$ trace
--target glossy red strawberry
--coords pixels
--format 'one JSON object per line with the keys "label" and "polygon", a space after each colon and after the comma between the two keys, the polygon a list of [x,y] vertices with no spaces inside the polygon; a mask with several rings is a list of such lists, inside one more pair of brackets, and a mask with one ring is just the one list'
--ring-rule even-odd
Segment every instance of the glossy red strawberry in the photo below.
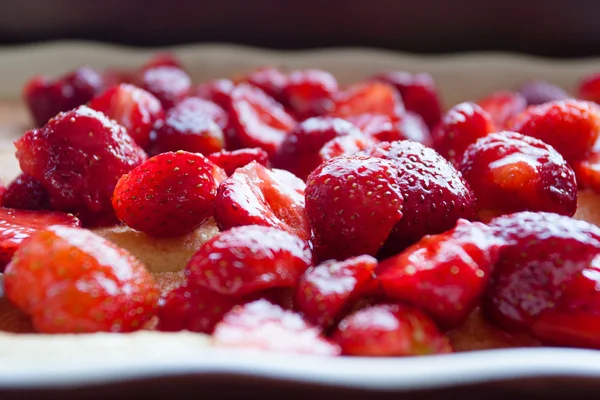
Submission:
{"label": "glossy red strawberry", "polygon": [[226,314],[222,322],[218,323],[213,334],[213,344],[227,348],[238,348],[257,349],[277,352],[316,355],[323,356],[334,356],[340,353],[339,347],[331,343],[321,336],[320,330],[305,322],[299,314],[285,310],[264,300],[259,300],[245,305],[236,307],[230,312]]}
{"label": "glossy red strawberry", "polygon": [[343,261],[330,260],[306,271],[300,280],[296,288],[295,299],[296,308],[302,313],[307,320],[316,325],[326,328],[332,325],[341,315],[360,295],[364,289],[373,281],[377,260],[371,256],[365,255],[350,258]]}
{"label": "glossy red strawberry", "polygon": [[338,90],[338,85],[335,77],[326,71],[314,69],[292,71],[288,76],[287,81],[282,90],[282,100],[291,112],[300,120],[312,117],[326,114],[332,107],[333,103],[332,101],[333,97]]}
{"label": "glossy red strawberry", "polygon": [[527,102],[524,96],[517,92],[507,91],[501,91],[495,92],[477,102],[481,108],[488,112],[494,124],[497,129],[503,129],[508,121],[515,116],[523,111],[527,106]]}
{"label": "glossy red strawberry", "polygon": [[258,88],[245,84],[240,84],[231,92],[231,102],[229,110],[229,116],[231,120],[231,127],[235,130],[236,137],[228,141],[228,148],[233,149],[243,147],[259,147],[265,150],[272,157],[285,138],[286,134],[295,126],[295,120],[284,110],[281,105]]}
{"label": "glossy red strawberry", "polygon": [[600,194],[600,152],[593,152],[586,158],[580,161],[573,163],[573,168],[575,172],[578,186],[583,189],[590,189]]}
{"label": "glossy red strawberry", "polygon": [[133,141],[124,128],[101,113],[82,105],[74,110],[57,115],[42,128],[29,131],[14,143],[17,149],[16,156],[23,172],[40,182],[49,192],[53,208],[75,213],[81,217],[84,223],[95,219],[100,215],[114,217],[111,201],[112,193],[119,178],[144,161],[146,156],[142,149]]}
{"label": "glossy red strawberry", "polygon": [[577,208],[577,184],[574,172],[559,153],[550,146],[539,140],[512,132],[501,132],[492,134],[480,139],[466,149],[459,169],[475,193],[477,208],[480,219],[486,220],[493,216],[520,211],[545,211],[572,216]]}
{"label": "glossy red strawberry", "polygon": [[592,101],[596,103],[600,103],[600,74],[595,73],[587,76],[580,82],[577,91],[578,98],[585,100]]}
{"label": "glossy red strawberry", "polygon": [[179,151],[163,153],[151,158],[120,178],[113,193],[112,203],[118,218],[128,226],[153,236],[178,236],[192,231],[211,217],[218,185],[225,177],[225,173],[200,154]]}
{"label": "glossy red strawberry", "polygon": [[150,143],[150,139],[151,133],[156,122],[164,119],[164,112],[161,104],[157,98],[150,93],[144,90],[129,84],[121,84],[112,87],[90,101],[88,105],[91,108],[102,112],[110,118],[116,120],[120,125],[124,126],[129,134],[140,147],[147,149]]}
{"label": "glossy red strawberry", "polygon": [[308,240],[310,236],[310,230],[305,213],[304,182],[286,171],[274,169],[269,169],[253,161],[246,166],[237,170],[219,186],[215,204],[214,216],[217,223],[222,230],[245,225],[258,225],[275,227],[293,234],[304,240]]}
{"label": "glossy red strawberry", "polygon": [[518,92],[525,97],[528,106],[534,105],[538,105],[552,101],[565,100],[572,97],[561,88],[546,81],[531,81],[525,83],[519,87]]}
{"label": "glossy red strawberry", "polygon": [[320,165],[322,161],[319,152],[324,145],[333,138],[346,135],[361,136],[361,133],[354,125],[347,121],[339,118],[325,117],[314,117],[306,120],[295,127],[285,138],[272,160],[274,167],[287,170],[304,180],[314,169]]}
{"label": "glossy red strawberry", "polygon": [[426,236],[418,242],[398,255],[382,261],[378,268],[377,277],[387,298],[396,301],[408,302],[426,312],[447,328],[454,328],[464,322],[480,300],[490,276],[492,267],[497,258],[500,242],[493,237],[490,227],[478,222],[471,222],[461,219],[454,228],[442,234]]}
{"label": "glossy red strawberry", "polygon": [[128,332],[138,330],[155,315],[158,297],[158,290],[152,276],[139,261],[124,250],[87,230],[56,225],[34,233],[30,238],[17,252],[5,272],[5,289],[7,297],[24,312],[32,316],[35,329],[42,333]]}
{"label": "glossy red strawberry", "polygon": [[418,74],[411,74],[407,72],[398,71],[381,74],[375,78],[394,86],[399,92],[406,109],[420,115],[423,119],[429,128],[433,128],[440,121],[442,110],[440,98],[436,85],[432,78],[429,74],[422,73]]}
{"label": "glossy red strawberry", "polygon": [[161,52],[153,55],[152,58],[147,61],[140,69],[149,69],[159,67],[174,67],[178,68],[183,69],[183,65],[181,61],[172,53],[168,52]]}
{"label": "glossy red strawberry", "polygon": [[424,235],[441,233],[453,227],[458,219],[462,218],[472,220],[476,217],[475,200],[471,188],[461,175],[452,165],[433,150],[415,142],[409,141],[399,141],[390,143],[384,142],[360,153],[371,156],[383,158],[393,162],[398,173],[396,181],[399,190],[403,197],[402,211],[403,215],[402,219],[396,223],[382,251],[382,255],[387,256],[396,254],[405,248],[421,239]]}
{"label": "glossy red strawberry", "polygon": [[230,176],[239,168],[241,168],[249,164],[254,161],[264,166],[268,166],[268,154],[260,148],[247,148],[231,151],[224,150],[210,154],[207,158],[216,165],[225,170],[226,174]]}
{"label": "glossy red strawberry", "polygon": [[188,74],[182,68],[166,65],[164,66],[153,66],[146,68],[142,68],[138,73],[135,80],[135,84],[153,94],[161,103],[164,109],[167,110],[171,108],[189,94],[191,87],[191,80]]}
{"label": "glossy red strawberry", "polygon": [[590,154],[600,134],[600,107],[595,103],[577,100],[565,100],[547,103],[537,106],[532,106],[514,118],[509,126],[510,130],[540,139],[555,148],[569,163],[584,159]]}
{"label": "glossy red strawberry", "polygon": [[446,337],[439,331],[434,322],[419,310],[408,306],[397,304],[378,304],[357,311],[343,319],[331,339],[340,345],[343,355],[380,357],[385,356],[411,356],[450,353],[452,349]]}
{"label": "glossy red strawberry", "polygon": [[242,80],[243,81],[257,87],[273,98],[280,102],[282,98],[282,92],[288,81],[288,77],[283,72],[276,68],[272,67],[262,67],[247,74]]}
{"label": "glossy red strawberry", "polygon": [[329,141],[323,146],[319,152],[320,161],[326,161],[334,157],[346,155],[352,155],[362,150],[365,150],[377,144],[377,140],[367,136],[361,135],[347,135],[334,138]]}
{"label": "glossy red strawberry", "polygon": [[371,137],[379,141],[389,141],[402,140],[406,139],[400,131],[398,126],[392,118],[388,116],[379,114],[361,114],[353,116],[347,118],[347,120],[357,127],[364,135]]}
{"label": "glossy red strawberry", "polygon": [[204,244],[193,256],[186,268],[190,287],[199,286],[224,295],[239,297],[272,288],[294,287],[303,273],[311,264],[311,253],[306,242],[291,234],[275,228],[255,225],[248,225],[235,228],[222,232]]}
{"label": "glossy red strawberry", "polygon": [[213,102],[225,109],[228,109],[231,99],[231,93],[235,87],[235,85],[230,79],[217,79],[219,80],[208,81],[197,86],[192,92],[196,96]]}
{"label": "glossy red strawberry", "polygon": [[483,109],[479,106],[473,103],[460,103],[448,111],[443,117],[441,121],[432,132],[433,142],[433,148],[442,156],[454,164],[458,163],[467,147],[478,139],[485,136],[495,131],[491,116]]}
{"label": "glossy red strawberry", "polygon": [[379,82],[367,82],[363,83],[357,83],[342,91],[337,92],[333,98],[333,106],[329,115],[346,119],[352,116],[356,116],[362,114],[379,114],[388,116],[394,120],[398,120],[405,112],[404,106],[400,97],[396,90],[391,86],[387,84]]}
{"label": "glossy red strawberry", "polygon": [[16,251],[21,245],[26,240],[35,232],[53,225],[64,225],[74,227],[80,226],[80,221],[72,215],[59,212],[22,210],[5,208],[0,208],[0,272],[11,259]]}
{"label": "glossy red strawberry", "polygon": [[50,199],[50,195],[43,185],[37,180],[23,173],[22,173],[11,182],[2,195],[2,207],[19,209],[34,210],[42,210],[51,208]]}
{"label": "glossy red strawberry", "polygon": [[[433,141],[429,127],[425,123],[423,119],[420,115],[413,112],[407,111],[400,121],[396,124],[402,138],[418,142],[428,147],[432,147]],[[386,140],[390,142],[394,140]]]}
{"label": "glossy red strawberry", "polygon": [[336,259],[340,260],[361,254],[375,255],[387,238],[392,229],[402,217],[403,192],[397,186],[398,171],[394,164],[390,161],[368,156],[340,156],[325,162],[308,176],[306,191],[306,211],[313,233],[313,244],[318,260]]}
{"label": "glossy red strawberry", "polygon": [[27,104],[37,126],[43,126],[53,117],[61,112],[70,110],[86,103],[90,100],[101,90],[103,83],[102,76],[94,70],[88,67],[81,67],[70,73],[55,80],[50,80],[43,77],[34,77],[26,84],[23,90],[24,99]]}

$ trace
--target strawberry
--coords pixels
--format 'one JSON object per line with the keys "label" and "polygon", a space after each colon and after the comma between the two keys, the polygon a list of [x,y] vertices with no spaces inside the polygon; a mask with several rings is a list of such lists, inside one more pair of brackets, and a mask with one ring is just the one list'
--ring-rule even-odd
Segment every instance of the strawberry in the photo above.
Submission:
{"label": "strawberry", "polygon": [[311,253],[307,243],[293,235],[275,228],[255,225],[248,225],[230,229],[219,234],[204,244],[192,257],[186,268],[190,287],[199,286],[224,295],[239,297],[271,288],[294,287],[303,273],[311,264]]}
{"label": "strawberry", "polygon": [[264,300],[259,300],[242,306],[238,306],[225,315],[222,322],[218,323],[213,333],[213,344],[228,348],[242,348],[263,350],[287,353],[306,354],[324,356],[334,356],[340,353],[339,347],[331,343],[321,336],[319,329],[315,328],[304,321],[299,314],[285,310]]}
{"label": "strawberry", "polygon": [[481,107],[473,103],[460,103],[448,111],[443,117],[439,125],[432,131],[433,147],[439,154],[454,164],[460,161],[464,152],[467,147],[478,139],[487,135],[495,131],[491,116]]}
{"label": "strawberry", "polygon": [[577,91],[578,98],[585,100],[592,101],[596,103],[600,103],[600,74],[595,73],[585,77],[579,84]]}
{"label": "strawberry", "polygon": [[600,134],[600,107],[595,103],[577,100],[566,100],[552,102],[530,107],[513,119],[509,125],[510,130],[540,139],[555,148],[570,163],[585,159],[591,152]]}
{"label": "strawberry", "polygon": [[524,110],[527,106],[527,102],[524,96],[517,92],[507,91],[501,91],[495,92],[484,98],[479,100],[477,103],[481,108],[488,112],[495,126],[500,129],[504,128],[509,120]]}
{"label": "strawberry", "polygon": [[151,59],[146,62],[141,68],[142,70],[154,68],[159,67],[173,67],[183,69],[183,65],[179,59],[172,53],[168,52],[161,52],[153,55]]}
{"label": "strawberry", "polygon": [[22,210],[4,208],[0,208],[0,272],[11,259],[16,251],[26,239],[28,239],[34,232],[52,225],[64,225],[74,227],[80,226],[80,221],[72,215],[59,212]]}
{"label": "strawberry", "polygon": [[418,74],[411,74],[407,72],[399,71],[395,71],[378,75],[375,79],[385,82],[393,86],[399,91],[406,110],[411,111],[421,116],[430,129],[439,123],[441,116],[442,109],[439,94],[431,75],[422,73]]}
{"label": "strawberry", "polygon": [[288,78],[285,74],[276,68],[272,67],[263,67],[256,70],[252,71],[241,80],[250,84],[262,90],[268,95],[281,102],[283,88],[287,85]]}
{"label": "strawberry", "polygon": [[188,95],[191,88],[191,80],[188,74],[182,68],[166,65],[152,66],[141,69],[135,78],[135,85],[146,90],[155,96],[161,103],[164,110],[168,110]]}
{"label": "strawberry", "polygon": [[123,176],[119,180],[114,191],[112,202],[117,217],[128,226],[154,236],[178,236],[192,231],[211,217],[214,201],[219,183],[225,178],[225,173],[200,154],[179,151],[163,153],[150,159]]}
{"label": "strawberry", "polygon": [[319,155],[321,162],[326,161],[335,157],[345,155],[352,155],[362,150],[365,150],[377,144],[377,141],[367,136],[359,135],[347,135],[334,138],[330,140],[323,146],[319,152]]}
{"label": "strawberry", "polygon": [[78,214],[84,223],[88,223],[101,216],[114,216],[111,201],[112,194],[119,177],[145,161],[146,155],[140,147],[136,145],[124,128],[101,113],[84,106],[71,111],[57,115],[42,128],[28,131],[15,144],[17,149],[16,156],[23,172],[40,182],[49,192],[53,208]]}
{"label": "strawberry", "polygon": [[50,209],[51,207],[49,193],[39,181],[23,173],[22,173],[13,180],[6,189],[2,196],[2,207],[19,209],[36,210]]}
{"label": "strawberry", "polygon": [[[522,212],[494,218],[489,225],[493,230],[495,235],[504,241],[487,291],[486,310],[504,329],[511,331],[528,330],[535,326],[538,317],[559,309],[564,301],[570,306],[584,304],[589,295],[589,290],[583,290],[587,284],[578,281],[587,277],[592,280],[597,279],[594,274],[589,275],[592,260],[600,253],[600,228],[590,224],[553,213],[541,213]],[[598,315],[592,302],[588,313]]]}
{"label": "strawberry", "polygon": [[343,91],[337,92],[333,97],[333,106],[328,115],[345,119],[362,114],[379,114],[388,116],[395,121],[402,117],[405,111],[404,106],[400,97],[395,89],[387,84],[379,82],[356,83]]}
{"label": "strawberry", "polygon": [[487,220],[491,216],[520,211],[547,211],[570,216],[574,215],[577,208],[577,185],[574,172],[559,153],[550,146],[537,139],[511,132],[493,133],[481,139],[468,147],[458,168],[469,183],[475,194],[477,207],[480,219]]}
{"label": "strawberry", "polygon": [[399,141],[391,143],[381,143],[361,153],[367,155],[387,159],[393,162],[398,173],[396,181],[398,188],[404,199],[402,206],[403,218],[396,223],[380,255],[387,256],[395,254],[421,239],[424,235],[441,233],[453,227],[458,219],[462,218],[470,220],[475,219],[475,198],[468,184],[454,167],[433,150],[415,142],[407,141]]}
{"label": "strawberry", "polygon": [[24,99],[27,104],[37,126],[43,126],[53,117],[61,112],[70,110],[86,103],[90,100],[101,90],[103,83],[102,76],[94,70],[88,67],[81,67],[70,73],[52,81],[42,77],[34,77],[26,84],[23,90]]}
{"label": "strawberry", "polygon": [[357,127],[364,135],[371,137],[378,141],[389,141],[402,140],[406,139],[400,131],[392,118],[388,116],[379,114],[359,114],[347,118],[347,120]]}
{"label": "strawberry", "polygon": [[222,151],[209,154],[207,158],[216,165],[222,168],[229,177],[239,168],[241,168],[249,164],[254,161],[266,167],[268,163],[268,154],[260,148],[246,148],[232,151],[220,150]]}
{"label": "strawberry", "polygon": [[128,332],[140,329],[155,314],[159,292],[151,275],[140,262],[124,250],[87,230],[57,225],[33,233],[30,238],[17,252],[5,272],[5,289],[7,297],[24,312],[31,315],[36,330],[43,333]]}
{"label": "strawberry", "polygon": [[295,121],[283,108],[279,103],[259,89],[247,84],[239,84],[231,93],[231,101],[229,109],[229,114],[232,128],[237,132],[233,143],[228,143],[228,148],[233,149],[243,147],[259,147],[263,149],[272,157],[285,138],[286,134],[295,126]]}
{"label": "strawberry", "polygon": [[573,168],[577,178],[577,183],[580,188],[587,188],[591,189],[597,193],[600,193],[600,152],[593,152],[586,158],[580,161],[573,163]]}
{"label": "strawberry", "polygon": [[156,122],[164,119],[164,112],[161,104],[157,98],[150,93],[144,90],[129,84],[119,84],[121,85],[111,87],[101,94],[92,99],[88,105],[92,109],[102,112],[110,118],[115,120],[120,124],[125,127],[130,135],[139,146],[145,149],[149,147],[151,133]]}
{"label": "strawberry", "polygon": [[324,117],[314,117],[306,120],[295,127],[285,138],[272,160],[274,167],[287,170],[304,180],[322,162],[319,152],[324,145],[330,140],[337,137],[346,135],[361,136],[361,132],[351,123],[340,118]]}
{"label": "strawberry", "polygon": [[231,94],[235,87],[235,85],[230,79],[219,79],[217,80],[209,81],[201,84],[192,90],[193,95],[213,102],[225,109],[228,109],[231,99]]}
{"label": "strawberry", "polygon": [[332,98],[338,90],[338,85],[334,76],[325,71],[313,69],[302,70],[294,71],[290,73],[285,84],[282,89],[282,101],[298,119],[302,120],[308,118],[326,114],[333,106]]}
{"label": "strawberry", "polygon": [[224,146],[224,137],[223,130],[227,127],[228,119],[226,112],[215,103],[195,97],[188,97],[180,102],[168,111],[162,124],[157,129],[151,153],[158,154],[170,151],[176,151],[181,150],[199,153],[206,155],[221,150]]}
{"label": "strawberry", "polygon": [[360,156],[337,156],[325,162],[308,176],[306,191],[306,211],[313,233],[313,244],[317,258],[322,261],[330,259],[343,259],[364,254],[375,255],[387,238],[393,227],[402,217],[403,194],[397,187],[398,171],[392,162],[374,157]]}
{"label": "strawberry", "polygon": [[308,321],[324,328],[331,326],[345,309],[361,294],[363,289],[373,281],[374,273],[377,266],[377,260],[371,256],[365,255],[341,261],[330,260],[306,271],[300,280],[296,288],[295,299],[295,305]]}
{"label": "strawberry", "polygon": [[305,213],[304,182],[286,171],[266,168],[255,161],[237,170],[219,186],[215,204],[214,213],[215,219],[221,229],[225,230],[233,227],[247,225],[256,225],[269,226],[283,230],[293,234],[304,240],[308,240],[310,236],[310,231]]}
{"label": "strawberry", "polygon": [[552,101],[565,100],[572,97],[561,88],[548,82],[542,81],[531,81],[525,83],[518,88],[518,92],[525,98],[528,106],[534,105],[538,105]]}
{"label": "strawberry", "polygon": [[[429,128],[420,115],[413,112],[407,111],[401,120],[396,124],[401,136],[406,139],[418,142],[428,147],[432,147],[433,141]],[[393,140],[385,140],[388,141],[395,141]]]}
{"label": "strawberry", "polygon": [[401,304],[378,304],[361,309],[345,317],[340,323],[337,329],[333,334],[332,339],[340,345],[343,355],[360,356],[411,356],[450,353],[452,350],[447,338],[440,333],[434,322],[419,310]]}
{"label": "strawberry", "polygon": [[408,302],[429,314],[445,327],[449,328],[456,327],[465,321],[478,303],[488,281],[492,267],[497,258],[500,242],[494,239],[490,228],[479,222],[471,222],[461,219],[454,228],[442,234],[426,236],[403,252],[380,263],[377,274],[386,297],[392,300]]}

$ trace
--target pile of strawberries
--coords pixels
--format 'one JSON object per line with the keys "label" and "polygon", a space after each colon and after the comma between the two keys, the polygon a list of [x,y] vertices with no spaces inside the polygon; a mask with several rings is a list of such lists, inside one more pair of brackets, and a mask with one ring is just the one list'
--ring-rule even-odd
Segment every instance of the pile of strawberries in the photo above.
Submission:
{"label": "pile of strawberries", "polygon": [[[385,73],[342,88],[328,72],[317,70],[284,71],[265,67],[233,80],[214,80],[195,87],[181,64],[171,56],[161,54],[136,71],[97,72],[85,67],[54,81],[34,77],[25,87],[24,96],[38,127],[26,132],[15,144],[23,174],[4,189],[0,214],[0,261],[7,264],[3,281],[7,298],[29,315],[41,333],[141,330],[158,317],[158,330],[212,333],[215,344],[325,355],[405,356],[452,352],[446,333],[460,327],[477,307],[507,332],[525,332],[545,344],[600,348],[600,228],[574,219],[579,188],[600,191],[600,153],[596,149],[600,127],[600,76],[585,78],[576,98],[545,82],[532,82],[514,91],[500,91],[476,102],[460,103],[444,113],[433,79],[427,74]],[[151,274],[124,250],[80,227],[93,227],[121,223],[152,236],[176,237],[193,231],[213,217],[222,232],[199,248],[186,267],[184,284],[161,297]]]}

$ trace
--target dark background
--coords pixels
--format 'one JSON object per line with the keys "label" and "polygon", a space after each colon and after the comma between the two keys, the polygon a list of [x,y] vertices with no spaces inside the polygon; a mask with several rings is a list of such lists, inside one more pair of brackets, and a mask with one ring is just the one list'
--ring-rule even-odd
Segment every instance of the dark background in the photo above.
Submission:
{"label": "dark background", "polygon": [[464,51],[501,50],[559,57],[575,57],[600,55],[600,1],[590,0],[503,0],[465,0],[461,1],[423,0],[406,1],[402,0],[215,0],[209,1],[195,0],[0,0],[0,44],[15,44],[58,39],[91,39],[138,46],[158,46],[205,42],[229,42],[284,49],[292,49],[331,46],[367,46],[422,53],[441,53]]}

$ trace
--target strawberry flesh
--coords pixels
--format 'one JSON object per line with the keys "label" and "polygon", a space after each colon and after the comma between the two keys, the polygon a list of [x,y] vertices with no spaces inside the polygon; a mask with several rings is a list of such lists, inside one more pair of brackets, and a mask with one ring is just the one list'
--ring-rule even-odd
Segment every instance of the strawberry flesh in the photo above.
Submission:
{"label": "strawberry flesh", "polygon": [[192,92],[197,97],[212,101],[224,109],[228,109],[231,99],[231,94],[235,87],[235,85],[230,79],[217,79],[219,80],[208,81],[197,86]]}
{"label": "strawberry flesh", "polygon": [[282,101],[295,116],[300,120],[306,119],[312,117],[326,114],[333,106],[333,97],[338,91],[338,85],[334,76],[325,71],[313,69],[302,70],[294,71],[290,73],[285,84],[282,89]]}
{"label": "strawberry flesh", "polygon": [[378,141],[367,136],[344,135],[334,138],[329,141],[323,146],[319,152],[319,156],[322,162],[326,161],[338,156],[348,155],[352,155],[362,150],[365,150],[376,145]]}
{"label": "strawberry flesh", "polygon": [[328,115],[345,119],[350,117],[365,114],[378,114],[385,115],[396,121],[400,119],[405,112],[404,106],[398,92],[391,86],[387,84],[379,82],[356,83],[343,91],[337,92],[333,98],[333,106]]}
{"label": "strawberry flesh", "polygon": [[276,68],[272,67],[263,67],[251,72],[242,79],[242,81],[246,82],[262,90],[268,95],[281,102],[283,88],[287,85],[288,78],[285,74]]}
{"label": "strawberry flesh", "polygon": [[231,151],[221,150],[221,151],[210,154],[207,158],[216,165],[222,168],[229,177],[239,168],[244,167],[254,161],[261,165],[266,166],[268,165],[268,154],[260,148],[247,148]]}

